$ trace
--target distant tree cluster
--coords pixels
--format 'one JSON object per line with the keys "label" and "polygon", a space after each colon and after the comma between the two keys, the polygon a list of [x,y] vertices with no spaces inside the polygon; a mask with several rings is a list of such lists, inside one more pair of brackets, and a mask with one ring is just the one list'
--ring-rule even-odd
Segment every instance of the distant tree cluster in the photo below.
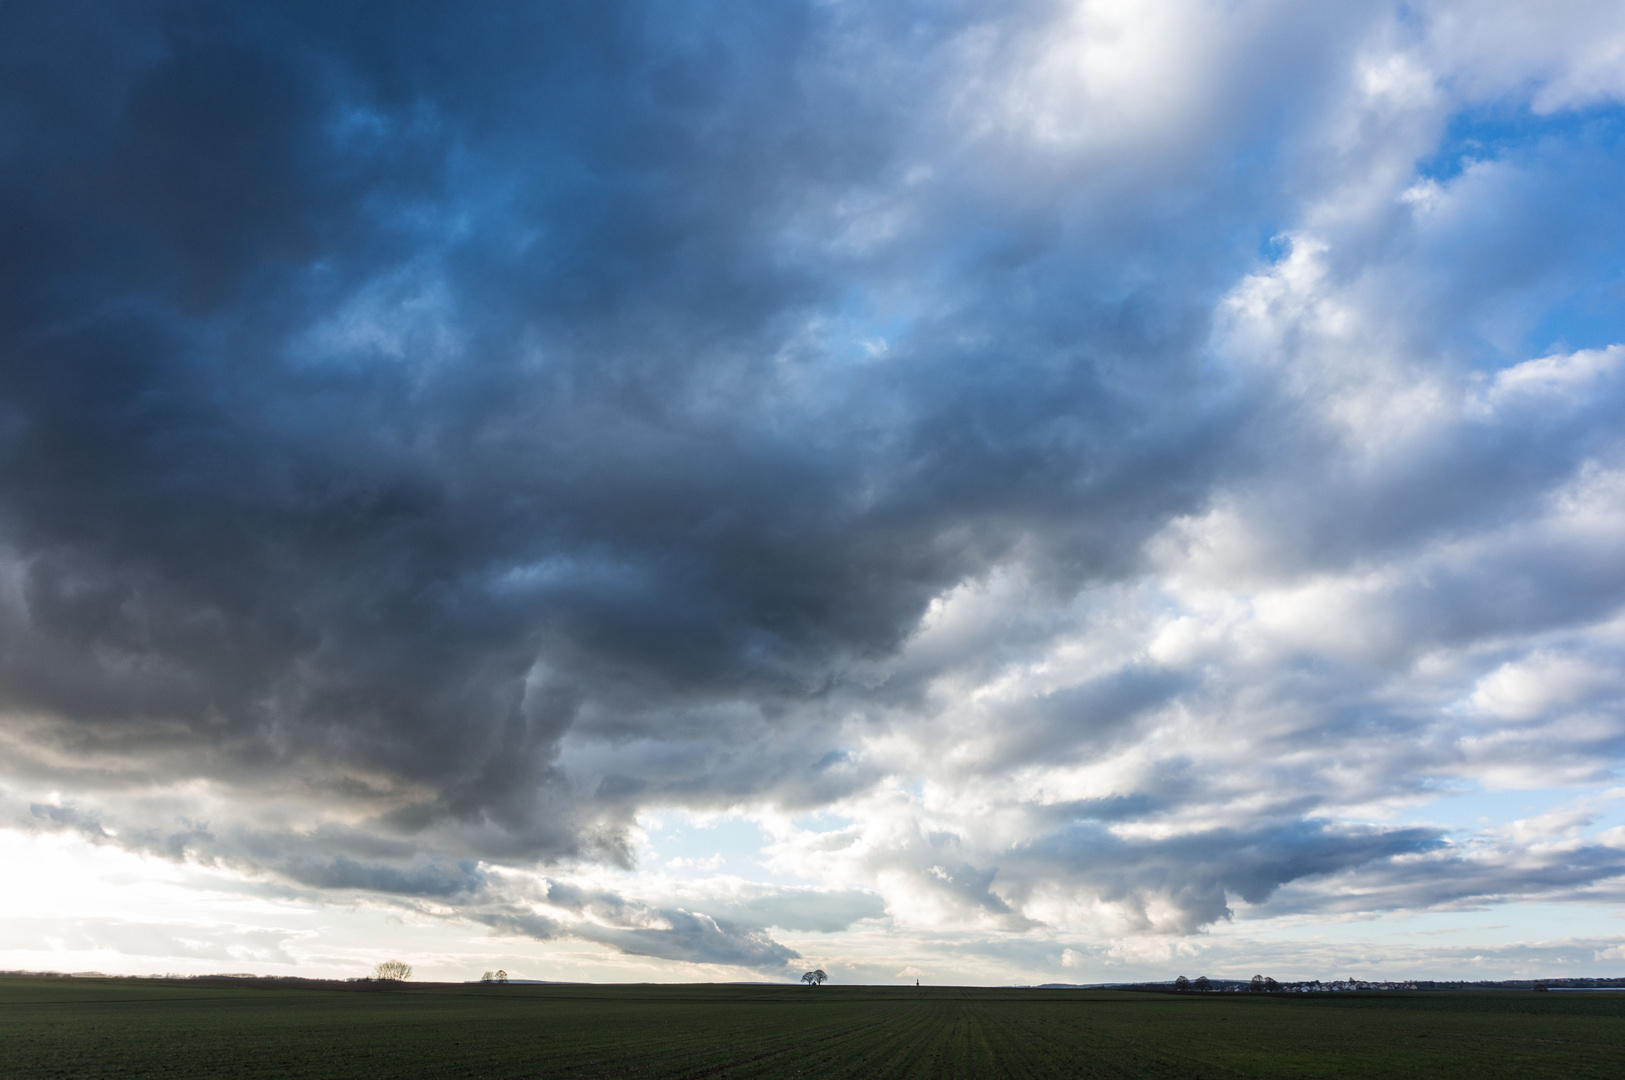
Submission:
{"label": "distant tree cluster", "polygon": [[817,969],[804,973],[801,980],[805,983],[816,986],[820,985],[826,981],[828,977],[826,973],[821,969]]}
{"label": "distant tree cluster", "polygon": [[[1205,976],[1198,977],[1194,982],[1182,975],[1174,979],[1174,989],[1181,991],[1191,990],[1210,991],[1212,987],[1210,980]],[[1279,992],[1283,987],[1275,979],[1255,974],[1247,988],[1252,992]]]}
{"label": "distant tree cluster", "polygon": [[[1273,978],[1261,975],[1254,975],[1249,981],[1224,981],[1214,986],[1206,976],[1191,980],[1179,975],[1173,982],[1173,990],[1180,991],[1247,992],[1258,993],[1309,993],[1355,991],[1412,991],[1422,988],[1440,988],[1456,985],[1464,987],[1468,984],[1432,984],[1401,981],[1365,981],[1352,978],[1328,983],[1312,980],[1282,984]],[[1472,984],[1480,986],[1536,988],[1538,984],[1531,982],[1509,982]],[[1607,980],[1589,980],[1598,984]],[[1544,985],[1556,985],[1547,980]],[[1154,984],[1159,988],[1167,984]]]}
{"label": "distant tree cluster", "polygon": [[506,984],[509,980],[508,973],[502,969],[498,969],[495,971],[487,971],[482,974],[480,982],[487,984]]}
{"label": "distant tree cluster", "polygon": [[373,978],[379,981],[392,982],[404,981],[410,978],[412,974],[412,967],[408,964],[398,960],[388,960],[377,965],[374,970]]}

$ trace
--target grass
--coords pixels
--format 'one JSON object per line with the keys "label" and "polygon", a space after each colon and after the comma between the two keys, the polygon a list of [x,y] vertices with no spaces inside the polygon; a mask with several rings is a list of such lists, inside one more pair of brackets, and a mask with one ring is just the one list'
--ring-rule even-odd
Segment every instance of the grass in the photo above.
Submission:
{"label": "grass", "polygon": [[848,987],[410,985],[388,993],[310,984],[16,978],[0,980],[0,1078],[43,1078],[441,1078],[596,1077],[681,1078],[1171,1077],[1186,1080],[1238,1077],[1615,1077],[1625,1072],[1625,996],[1491,992],[1308,996],[1174,995],[1106,991]]}

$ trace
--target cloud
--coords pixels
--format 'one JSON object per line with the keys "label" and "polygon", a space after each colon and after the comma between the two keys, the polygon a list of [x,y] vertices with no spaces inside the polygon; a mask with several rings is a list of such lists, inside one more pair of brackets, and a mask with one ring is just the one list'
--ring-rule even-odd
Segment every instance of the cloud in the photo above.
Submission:
{"label": "cloud", "polygon": [[775,888],[736,882],[712,882],[709,887],[665,888],[645,882],[643,893],[662,892],[663,899],[632,898],[605,887],[559,879],[541,879],[507,874],[471,904],[460,909],[462,916],[501,932],[545,940],[569,937],[596,943],[626,954],[689,963],[750,969],[779,974],[801,954],[773,939],[767,928],[833,931],[845,929],[858,919],[879,914],[874,897],[828,890]]}
{"label": "cloud", "polygon": [[[739,932],[705,915],[677,909],[659,911],[647,926],[606,926],[596,923],[583,923],[566,931],[572,936],[604,945],[628,954],[696,964],[723,965],[779,973],[800,954],[776,942],[760,931]],[[543,940],[559,937],[566,933],[554,920],[532,914],[512,913],[477,913],[473,918],[500,933],[518,934]]]}
{"label": "cloud", "polygon": [[[1616,549],[1625,503],[1621,402],[1621,21],[1615,5],[1576,3],[1537,19],[1513,5],[1211,4],[1148,4],[575,4],[411,9],[359,20],[343,4],[153,9],[88,3],[4,14],[11,114],[0,187],[0,544],[0,781],[8,821],[328,892],[434,905],[502,933],[585,939],[635,955],[774,971],[798,956],[769,932],[842,934],[861,923],[1017,936],[1076,926],[1123,934],[1196,934],[1246,909],[1338,912],[1600,895],[1623,872],[1609,844],[1395,823],[1449,782],[1505,787],[1608,783],[1620,761],[1625,588]],[[772,885],[712,884],[699,896],[639,877],[640,820],[668,808],[751,813],[769,830]],[[545,872],[558,890],[511,896],[502,874]],[[596,888],[608,866],[649,895]]]}
{"label": "cloud", "polygon": [[230,924],[201,925],[195,922],[145,922],[130,920],[95,920],[40,917],[6,919],[0,947],[46,953],[85,952],[111,953],[123,957],[164,958],[244,964],[285,964],[294,962],[284,946],[300,935],[286,930]]}

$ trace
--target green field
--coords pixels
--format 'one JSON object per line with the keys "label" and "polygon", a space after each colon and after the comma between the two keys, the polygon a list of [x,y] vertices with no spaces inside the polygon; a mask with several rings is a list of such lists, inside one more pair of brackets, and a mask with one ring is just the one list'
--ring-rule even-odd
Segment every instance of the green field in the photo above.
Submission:
{"label": "green field", "polygon": [[16,978],[0,980],[0,1077],[162,1078],[873,1077],[1351,1077],[1617,1077],[1625,1074],[1625,995],[1504,992],[1305,996],[1177,995],[1106,991],[840,987],[412,985],[386,992],[310,984]]}

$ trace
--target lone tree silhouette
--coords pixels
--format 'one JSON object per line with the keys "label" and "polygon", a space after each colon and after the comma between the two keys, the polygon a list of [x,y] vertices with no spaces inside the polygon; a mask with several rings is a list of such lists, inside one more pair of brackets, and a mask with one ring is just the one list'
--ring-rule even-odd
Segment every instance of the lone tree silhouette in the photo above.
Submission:
{"label": "lone tree silhouette", "polygon": [[1174,988],[1181,991],[1189,989],[1191,984],[1187,977],[1182,975],[1177,977],[1174,983]]}
{"label": "lone tree silhouette", "polygon": [[802,977],[802,981],[810,985],[820,985],[827,980],[827,974],[821,969],[814,969],[816,970],[806,972]]}
{"label": "lone tree silhouette", "polygon": [[393,982],[408,980],[411,976],[412,970],[410,965],[398,960],[390,960],[378,964],[374,971],[374,978],[380,981]]}
{"label": "lone tree silhouette", "polygon": [[1264,992],[1264,977],[1260,975],[1256,975],[1252,977],[1250,984],[1250,992]]}
{"label": "lone tree silhouette", "polygon": [[1199,991],[1206,991],[1210,990],[1211,986],[1210,980],[1205,976],[1200,976],[1194,981],[1193,988]]}

